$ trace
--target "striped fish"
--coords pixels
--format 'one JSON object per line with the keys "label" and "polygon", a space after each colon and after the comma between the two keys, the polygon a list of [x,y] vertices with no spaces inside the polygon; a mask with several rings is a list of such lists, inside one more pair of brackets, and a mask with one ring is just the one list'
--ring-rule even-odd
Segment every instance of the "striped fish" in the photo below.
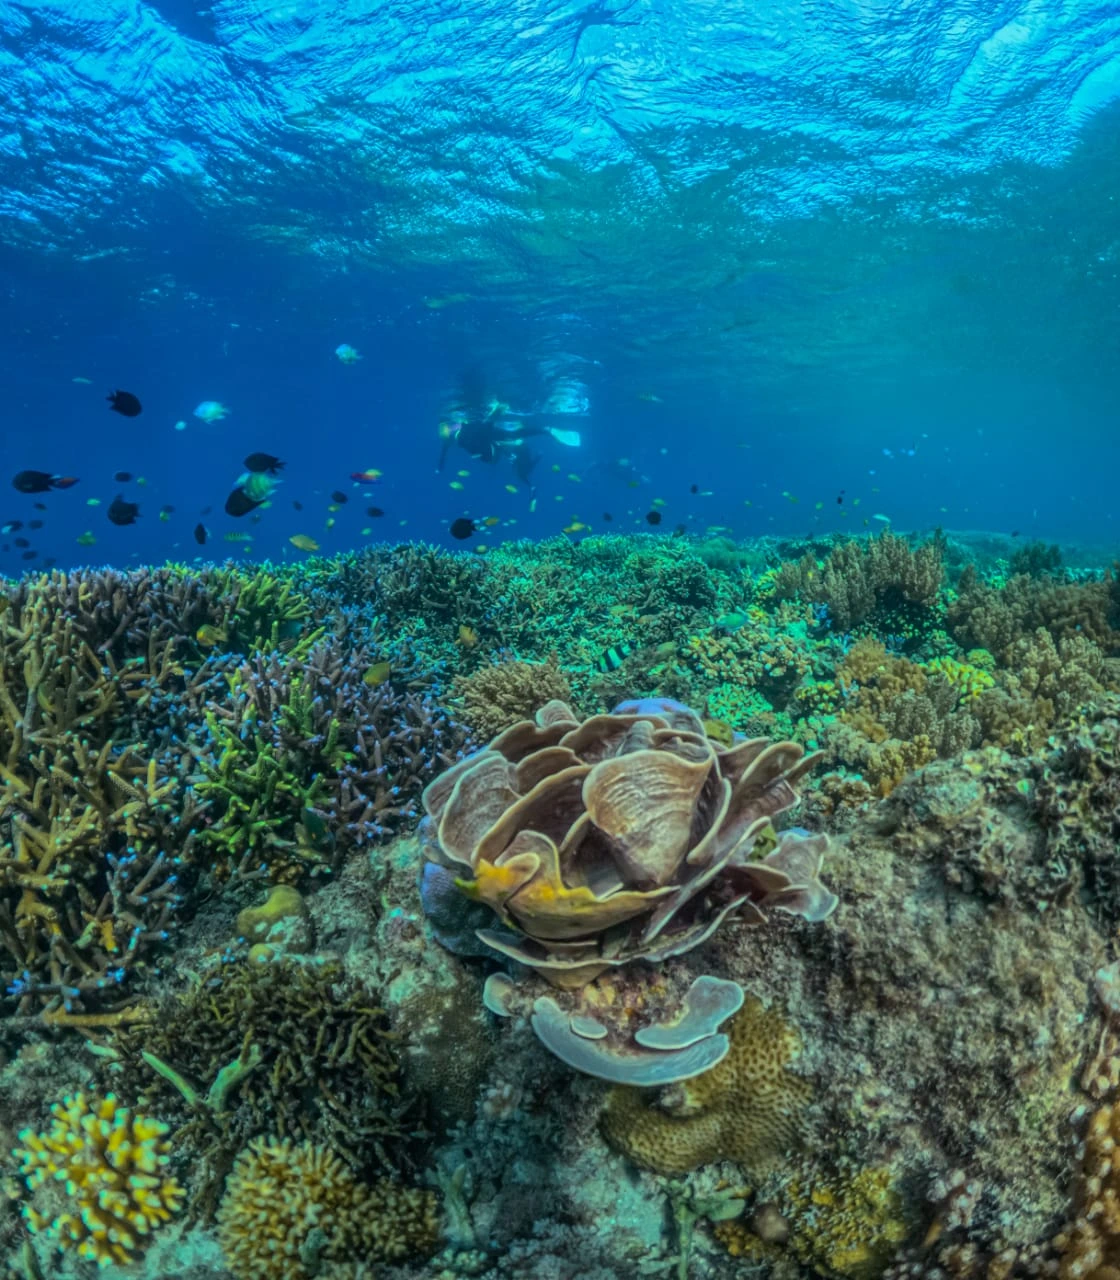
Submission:
{"label": "striped fish", "polygon": [[617,670],[629,654],[633,652],[633,646],[628,643],[622,643],[605,650],[595,664],[595,669],[604,674]]}

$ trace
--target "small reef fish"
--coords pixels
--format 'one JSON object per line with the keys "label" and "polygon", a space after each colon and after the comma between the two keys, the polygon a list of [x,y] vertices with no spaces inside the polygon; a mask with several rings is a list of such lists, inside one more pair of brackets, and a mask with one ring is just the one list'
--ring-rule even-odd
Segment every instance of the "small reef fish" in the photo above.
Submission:
{"label": "small reef fish", "polygon": [[622,643],[605,650],[596,661],[595,669],[601,673],[606,674],[617,670],[629,654],[633,652],[633,646],[628,643]]}
{"label": "small reef fish", "polygon": [[351,365],[361,360],[362,356],[351,344],[343,343],[336,348],[334,353],[340,362],[346,365]]}
{"label": "small reef fish", "polygon": [[877,513],[872,516],[873,520],[888,524],[891,522],[891,518],[884,514]]}
{"label": "small reef fish", "polygon": [[749,620],[748,614],[741,611],[732,611],[717,618],[715,624],[716,629],[728,632],[734,632],[742,628]]}
{"label": "small reef fish", "polygon": [[506,491],[512,494],[516,494],[518,490],[517,486],[513,484],[508,483],[504,486]]}
{"label": "small reef fish", "polygon": [[459,540],[464,540],[469,538],[477,531],[478,527],[475,521],[466,517],[459,517],[451,523],[449,530],[451,536]]}
{"label": "small reef fish", "polygon": [[320,545],[311,537],[304,534],[296,534],[289,537],[289,542],[298,549],[302,551],[310,552],[319,551]]}
{"label": "small reef fish", "polygon": [[658,404],[663,402],[660,396],[651,391],[642,391],[637,393],[637,399],[644,402]]}
{"label": "small reef fish", "polygon": [[371,665],[363,674],[362,681],[368,686],[376,688],[383,684],[391,677],[391,663],[387,661],[381,661]]}
{"label": "small reef fish", "polygon": [[209,424],[222,420],[229,415],[230,410],[219,401],[207,400],[200,403],[194,410],[194,416]]}
{"label": "small reef fish", "polygon": [[573,520],[569,525],[564,527],[562,531],[566,534],[573,534],[588,530],[590,526],[578,520]]}
{"label": "small reef fish", "polygon": [[358,483],[376,483],[382,476],[382,472],[375,468],[370,468],[363,471],[358,471],[350,473],[350,479]]}
{"label": "small reef fish", "polygon": [[96,543],[96,539],[94,535],[91,531],[85,531],[76,538],[76,542],[82,546],[91,546]]}
{"label": "small reef fish", "polygon": [[205,545],[209,535],[209,530],[200,522],[194,527],[193,535],[196,542],[200,545]]}
{"label": "small reef fish", "polygon": [[232,543],[248,543],[252,541],[252,535],[244,532],[232,531],[223,535],[223,540]]}
{"label": "small reef fish", "polygon": [[89,385],[91,384],[92,380],[86,377],[80,376],[76,376],[72,378],[72,382],[76,384]]}
{"label": "small reef fish", "polygon": [[458,631],[458,640],[459,644],[466,648],[472,648],[478,645],[479,639],[478,635],[474,628],[466,624],[460,624]]}
{"label": "small reef fish", "polygon": [[284,468],[285,463],[277,457],[265,452],[254,452],[246,457],[243,464],[249,473],[261,473],[271,476],[275,476]]}
{"label": "small reef fish", "polygon": [[202,624],[195,633],[196,642],[203,647],[212,647],[227,642],[228,634],[225,628],[210,624]]}
{"label": "small reef fish", "polygon": [[454,490],[461,491],[465,488],[461,481],[456,480],[449,482],[449,486]]}
{"label": "small reef fish", "polygon": [[142,411],[141,401],[133,394],[122,390],[114,390],[106,398],[109,402],[111,410],[119,413],[127,417],[137,417]]}
{"label": "small reef fish", "polygon": [[107,514],[108,518],[114,525],[125,526],[134,524],[139,514],[139,505],[126,500],[119,494],[110,505]]}
{"label": "small reef fish", "polygon": [[375,506],[370,506],[366,508],[366,514],[372,518],[378,518],[383,517],[385,513],[383,509]]}
{"label": "small reef fish", "polygon": [[482,523],[488,527],[496,527],[500,522],[500,518],[496,516],[488,516],[483,519]]}
{"label": "small reef fish", "polygon": [[76,477],[63,476],[32,470],[26,470],[18,473],[13,477],[12,484],[17,491],[28,494],[46,492],[52,489],[66,489],[79,482]]}
{"label": "small reef fish", "polygon": [[659,525],[662,520],[662,516],[660,512],[656,510],[651,510],[646,513],[645,519],[648,523],[653,526]]}
{"label": "small reef fish", "polygon": [[125,471],[117,471],[113,477],[114,481],[118,483],[129,483],[132,479],[132,473]]}
{"label": "small reef fish", "polygon": [[467,293],[454,293],[436,297],[429,297],[424,299],[424,303],[425,307],[431,310],[438,310],[447,306],[467,301],[472,296]]}
{"label": "small reef fish", "polygon": [[340,490],[336,490],[331,493],[331,498],[334,503],[340,505],[348,503],[348,496]]}
{"label": "small reef fish", "polygon": [[7,534],[15,532],[23,527],[23,522],[19,520],[12,520],[0,527],[0,534]]}

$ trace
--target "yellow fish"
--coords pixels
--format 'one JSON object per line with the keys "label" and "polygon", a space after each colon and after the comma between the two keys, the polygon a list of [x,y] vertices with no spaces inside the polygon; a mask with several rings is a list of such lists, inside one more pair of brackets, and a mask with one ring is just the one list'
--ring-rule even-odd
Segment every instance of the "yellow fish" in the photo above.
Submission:
{"label": "yellow fish", "polygon": [[303,534],[296,534],[289,537],[289,542],[299,550],[309,552],[318,551],[320,548],[319,544],[310,536]]}
{"label": "yellow fish", "polygon": [[559,464],[552,464],[551,469],[552,472],[557,473],[561,470]]}
{"label": "yellow fish", "polygon": [[655,497],[652,501],[652,505],[656,507],[664,506],[666,501],[662,498],[657,498]]}
{"label": "yellow fish", "polygon": [[567,534],[571,534],[586,530],[590,527],[586,524],[578,520],[574,520],[571,524],[563,528],[563,532]]}
{"label": "yellow fish", "polygon": [[529,507],[529,512],[534,513],[536,509],[537,499],[534,497],[531,501]]}
{"label": "yellow fish", "polygon": [[328,529],[333,528],[336,522],[333,517],[329,517],[325,522],[325,527]]}
{"label": "yellow fish", "polygon": [[331,513],[335,513],[342,508],[337,504],[329,504],[327,510]]}
{"label": "yellow fish", "polygon": [[383,684],[389,679],[391,672],[391,664],[387,661],[381,661],[371,665],[362,676],[363,682],[371,687],[377,687]]}
{"label": "yellow fish", "polygon": [[567,477],[569,481],[581,483],[581,477],[574,473],[568,473]]}
{"label": "yellow fish", "polygon": [[488,516],[483,519],[482,523],[488,527],[494,527],[500,523],[499,517],[495,516]]}
{"label": "yellow fish", "polygon": [[449,486],[454,490],[461,491],[464,487],[461,482],[456,480],[451,482]]}
{"label": "yellow fish", "polygon": [[515,495],[518,491],[516,486],[512,484],[506,484],[505,487],[506,491]]}
{"label": "yellow fish", "polygon": [[473,628],[466,624],[460,624],[458,632],[458,639],[460,644],[467,648],[473,648],[478,644],[479,638],[477,633]]}
{"label": "yellow fish", "polygon": [[464,478],[469,476],[469,471],[465,469],[462,469],[457,472],[458,477]]}
{"label": "yellow fish", "polygon": [[82,546],[91,546],[96,543],[96,539],[91,531],[87,531],[76,537],[76,542]]}
{"label": "yellow fish", "polygon": [[209,624],[204,624],[196,630],[196,640],[202,647],[211,647],[224,642],[228,639],[228,634],[225,628]]}

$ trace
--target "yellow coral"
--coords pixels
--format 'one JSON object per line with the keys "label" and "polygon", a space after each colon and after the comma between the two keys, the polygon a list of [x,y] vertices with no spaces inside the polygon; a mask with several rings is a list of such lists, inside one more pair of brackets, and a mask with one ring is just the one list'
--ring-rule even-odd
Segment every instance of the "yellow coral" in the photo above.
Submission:
{"label": "yellow coral", "polygon": [[439,1236],[434,1193],[382,1180],[371,1187],[359,1182],[336,1154],[321,1145],[256,1139],[235,1161],[217,1217],[220,1243],[230,1270],[238,1280],[306,1280],[323,1273],[323,1264],[334,1264],[329,1273],[335,1277],[362,1275],[362,1263],[397,1260],[433,1249]]}
{"label": "yellow coral", "polygon": [[800,1050],[799,1037],[776,1010],[766,1010],[757,999],[749,997],[728,1027],[731,1044],[727,1057],[709,1070],[664,1091],[656,1107],[649,1091],[623,1087],[612,1090],[601,1124],[607,1140],[637,1164],[658,1173],[675,1176],[720,1159],[733,1159],[752,1171],[761,1169],[776,1155],[793,1147],[799,1137],[801,1114],[810,1093],[809,1083],[787,1069]]}
{"label": "yellow coral", "polygon": [[[975,699],[986,689],[994,687],[995,682],[994,677],[987,671],[969,662],[963,662],[948,656],[941,656],[924,665],[926,671],[931,674],[941,675],[956,689],[965,700]],[[973,650],[976,655],[984,651]]]}
{"label": "yellow coral", "polygon": [[795,1180],[787,1185],[779,1199],[783,1213],[790,1226],[789,1248],[803,1264],[813,1267],[820,1274],[852,1280],[868,1280],[879,1275],[908,1233],[901,1199],[886,1169],[868,1168],[849,1174],[822,1180]]}
{"label": "yellow coral", "polygon": [[51,1218],[26,1204],[22,1210],[33,1231],[44,1231],[57,1240],[60,1250],[75,1249],[80,1257],[96,1262],[100,1267],[125,1266],[136,1261],[152,1231],[180,1208],[184,1192],[175,1179],[164,1174],[170,1144],[161,1140],[168,1127],[120,1106],[112,1093],[99,1100],[79,1093],[52,1107],[53,1123],[48,1132],[38,1134],[27,1128],[18,1135],[22,1146],[15,1151],[28,1187],[33,1192],[49,1179],[63,1183],[73,1208]]}

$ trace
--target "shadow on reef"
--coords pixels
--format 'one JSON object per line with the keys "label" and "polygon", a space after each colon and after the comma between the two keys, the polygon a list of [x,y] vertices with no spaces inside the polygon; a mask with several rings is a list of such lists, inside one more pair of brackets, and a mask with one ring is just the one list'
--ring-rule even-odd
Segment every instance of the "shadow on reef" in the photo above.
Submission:
{"label": "shadow on reef", "polygon": [[874,538],[793,543],[623,537],[503,545],[482,557],[409,544],[297,565],[31,575],[0,590],[0,955],[4,989],[0,1123],[11,1158],[0,1231],[11,1274],[217,1277],[541,1277],[1048,1277],[1112,1280],[1120,1273],[1120,1173],[1113,1171],[1120,1078],[1120,591],[1110,572],[1064,568],[1056,549],[940,534],[923,543],[890,533]]}

